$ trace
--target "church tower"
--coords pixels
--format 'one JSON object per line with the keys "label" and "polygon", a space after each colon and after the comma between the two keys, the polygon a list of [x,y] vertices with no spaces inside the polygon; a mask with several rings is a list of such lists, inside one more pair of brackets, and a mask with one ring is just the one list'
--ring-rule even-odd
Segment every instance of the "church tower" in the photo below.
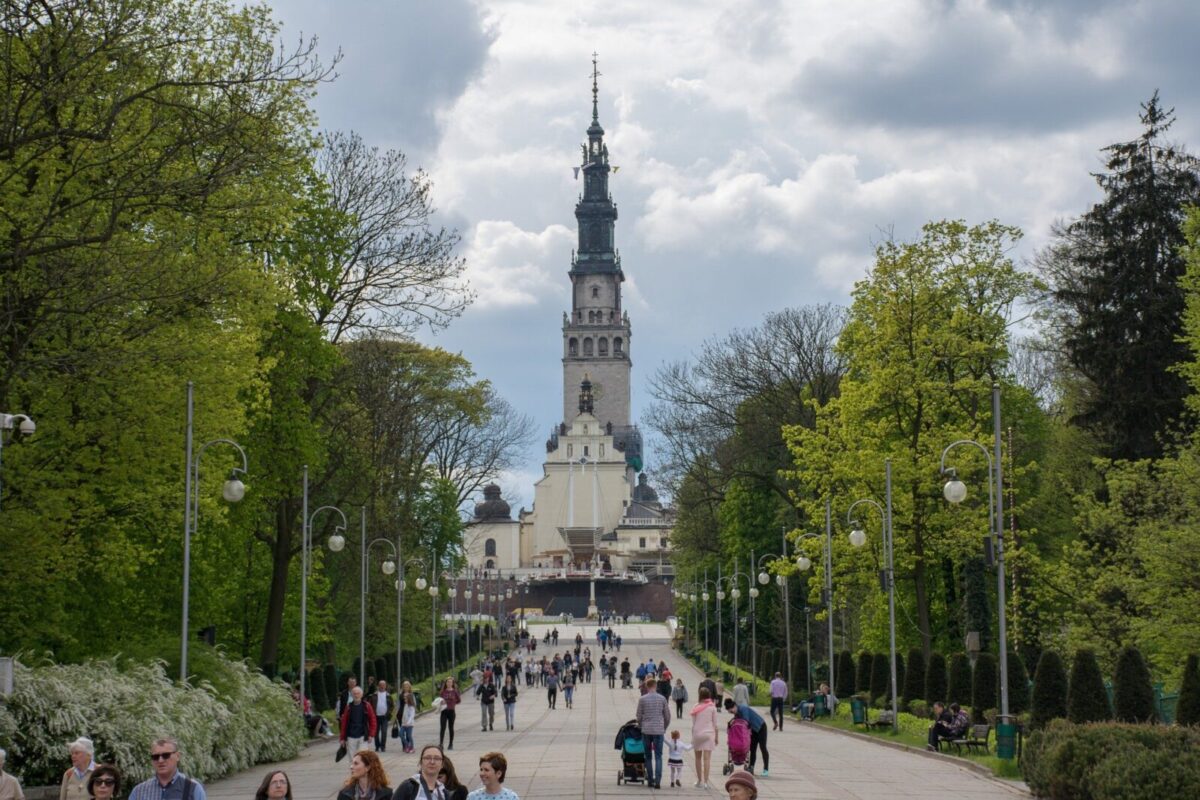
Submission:
{"label": "church tower", "polygon": [[612,170],[602,128],[598,119],[598,80],[597,62],[593,53],[593,114],[577,175],[583,175],[584,188],[575,210],[578,229],[578,245],[568,274],[572,285],[572,307],[569,314],[564,314],[563,335],[563,422],[569,425],[579,412],[577,402],[579,389],[585,378],[590,381],[594,415],[600,424],[622,432],[630,427],[630,325],[627,313],[622,308],[621,287],[624,277],[614,238],[617,209],[609,192],[608,179]]}

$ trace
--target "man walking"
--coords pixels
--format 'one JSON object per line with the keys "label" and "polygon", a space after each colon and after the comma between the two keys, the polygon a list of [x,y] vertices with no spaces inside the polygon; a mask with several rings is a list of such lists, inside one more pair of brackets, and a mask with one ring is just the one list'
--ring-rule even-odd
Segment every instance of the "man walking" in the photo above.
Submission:
{"label": "man walking", "polygon": [[389,693],[386,680],[381,679],[377,682],[375,691],[370,697],[368,701],[375,714],[377,722],[374,738],[374,744],[376,752],[385,752],[386,748],[389,725],[395,710],[395,702]]}
{"label": "man walking", "polygon": [[642,736],[645,749],[645,761],[647,784],[650,788],[660,788],[662,769],[662,753],[665,733],[671,721],[669,702],[664,696],[655,690],[657,680],[651,675],[646,678],[645,683],[647,691],[640,697],[635,718],[642,731]]}
{"label": "man walking", "polygon": [[351,701],[342,712],[340,720],[340,742],[347,747],[347,753],[352,756],[362,749],[364,739],[371,739],[376,735],[377,727],[377,720],[373,709],[370,705],[363,702],[363,690],[356,686],[352,690]]}
{"label": "man walking", "polygon": [[739,675],[732,691],[733,702],[737,705],[749,705],[749,690],[743,677]]}
{"label": "man walking", "polygon": [[59,800],[86,800],[90,797],[87,785],[95,766],[94,759],[94,748],[92,739],[82,736],[68,744],[69,754],[72,766],[63,774],[60,786]]}
{"label": "man walking", "polygon": [[339,694],[335,708],[335,714],[340,719],[344,710],[351,702],[353,690],[357,685],[357,680],[354,676],[347,677],[347,687]]}
{"label": "man walking", "polygon": [[205,790],[200,782],[188,777],[179,770],[180,753],[178,743],[173,737],[161,737],[152,743],[150,756],[154,775],[149,779],[135,786],[129,796],[129,800],[206,800]]}
{"label": "man walking", "polygon": [[476,690],[476,694],[480,701],[481,713],[481,731],[488,731],[493,729],[494,721],[494,709],[497,690],[491,674],[487,673],[483,676],[483,681]]}
{"label": "man walking", "polygon": [[776,672],[770,684],[770,713],[773,723],[772,730],[782,730],[784,717],[784,708],[788,690],[786,682],[782,679],[781,672]]}

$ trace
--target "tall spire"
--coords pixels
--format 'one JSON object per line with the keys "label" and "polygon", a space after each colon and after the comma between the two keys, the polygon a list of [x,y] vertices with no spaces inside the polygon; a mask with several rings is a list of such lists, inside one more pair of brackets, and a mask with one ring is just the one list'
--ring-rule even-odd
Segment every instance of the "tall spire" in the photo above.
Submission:
{"label": "tall spire", "polygon": [[592,121],[594,125],[598,125],[598,78],[600,74],[598,71],[598,53],[594,51],[592,55],[593,67],[593,83],[592,87],[593,101],[593,116]]}

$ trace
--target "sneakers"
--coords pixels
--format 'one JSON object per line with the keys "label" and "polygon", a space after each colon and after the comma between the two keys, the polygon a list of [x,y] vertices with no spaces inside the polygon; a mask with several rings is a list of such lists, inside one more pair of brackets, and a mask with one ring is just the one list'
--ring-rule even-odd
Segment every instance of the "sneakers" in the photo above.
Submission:
{"label": "sneakers", "polygon": [[769,772],[767,769],[763,769],[760,775],[760,777],[769,777]]}
{"label": "sneakers", "polygon": [[700,781],[698,781],[694,783],[694,788],[705,788],[705,784]]}

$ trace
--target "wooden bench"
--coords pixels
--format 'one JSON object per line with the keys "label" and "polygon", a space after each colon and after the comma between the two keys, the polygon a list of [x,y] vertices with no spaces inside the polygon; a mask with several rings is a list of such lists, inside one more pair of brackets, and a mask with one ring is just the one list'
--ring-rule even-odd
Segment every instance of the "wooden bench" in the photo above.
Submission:
{"label": "wooden bench", "polygon": [[991,724],[975,724],[970,727],[966,735],[960,738],[947,741],[956,748],[956,752],[961,752],[964,745],[969,753],[978,748],[982,750],[985,754],[989,752],[989,741],[991,729]]}

